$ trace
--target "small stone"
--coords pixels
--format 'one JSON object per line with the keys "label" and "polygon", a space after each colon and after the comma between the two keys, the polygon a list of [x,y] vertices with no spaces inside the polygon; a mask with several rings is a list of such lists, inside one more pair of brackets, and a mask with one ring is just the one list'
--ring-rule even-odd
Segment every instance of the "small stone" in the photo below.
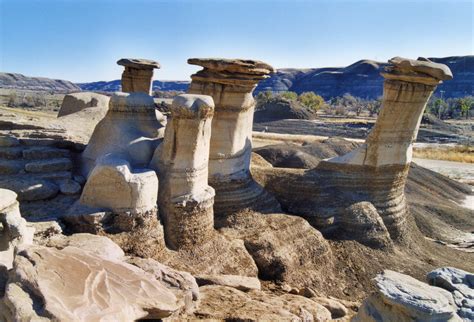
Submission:
{"label": "small stone", "polygon": [[64,171],[72,169],[72,163],[70,159],[64,158],[59,158],[57,159],[53,159],[31,162],[26,164],[24,169],[28,172],[36,173],[45,172]]}
{"label": "small stone", "polygon": [[77,194],[81,192],[81,186],[76,181],[72,180],[66,180],[61,182],[60,181],[59,188],[61,193],[68,195],[72,195]]}
{"label": "small stone", "polygon": [[323,297],[313,297],[312,300],[320,304],[330,311],[332,319],[335,319],[343,317],[347,315],[348,313],[348,309],[342,304],[335,300]]}
{"label": "small stone", "polygon": [[20,143],[18,139],[14,137],[10,136],[0,136],[0,146],[5,147],[9,147],[18,146]]}

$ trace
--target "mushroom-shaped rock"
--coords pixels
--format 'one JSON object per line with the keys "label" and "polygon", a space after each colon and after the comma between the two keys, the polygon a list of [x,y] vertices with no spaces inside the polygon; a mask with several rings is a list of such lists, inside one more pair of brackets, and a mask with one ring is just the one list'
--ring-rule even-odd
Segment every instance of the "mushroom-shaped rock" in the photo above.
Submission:
{"label": "mushroom-shaped rock", "polygon": [[251,208],[264,212],[273,212],[280,209],[278,202],[258,185],[252,178],[249,170],[252,145],[252,128],[255,103],[252,93],[260,80],[268,77],[275,69],[264,62],[253,60],[208,58],[203,59],[191,58],[187,63],[203,66],[202,70],[192,75],[192,81],[188,91],[192,94],[201,94],[213,96],[215,106],[215,114],[212,124],[209,167],[209,183],[216,191],[214,210],[218,216],[227,214],[243,208]]}
{"label": "mushroom-shaped rock", "polygon": [[208,186],[208,172],[209,148],[211,133],[211,125],[214,108],[212,96],[184,94],[176,97],[173,101],[171,108],[171,114],[166,127],[164,140],[155,152],[150,168],[156,169],[160,179],[159,200],[160,215],[163,220],[166,242],[173,249],[184,247],[208,240],[214,226],[213,213],[214,189]]}
{"label": "mushroom-shaped rock", "polygon": [[135,92],[142,92],[150,95],[153,75],[153,69],[159,69],[160,65],[158,62],[146,59],[121,58],[123,59],[118,60],[117,64],[126,67],[122,75],[122,92],[126,92],[130,93]]}

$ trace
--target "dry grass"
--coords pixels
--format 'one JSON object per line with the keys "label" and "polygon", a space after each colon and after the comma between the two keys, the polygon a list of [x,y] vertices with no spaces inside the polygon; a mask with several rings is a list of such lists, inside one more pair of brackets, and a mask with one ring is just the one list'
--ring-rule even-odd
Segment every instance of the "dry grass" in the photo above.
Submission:
{"label": "dry grass", "polygon": [[453,161],[467,163],[474,163],[474,147],[470,146],[454,146],[456,147],[438,148],[414,148],[414,157],[419,158],[439,160]]}

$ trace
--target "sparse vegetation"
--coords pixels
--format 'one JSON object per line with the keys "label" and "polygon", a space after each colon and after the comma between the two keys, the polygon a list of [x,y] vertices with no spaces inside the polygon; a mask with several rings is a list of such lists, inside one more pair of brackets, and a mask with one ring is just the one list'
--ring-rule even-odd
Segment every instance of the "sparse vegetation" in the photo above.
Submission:
{"label": "sparse vegetation", "polygon": [[468,119],[470,116],[470,110],[474,108],[474,96],[468,96],[460,98],[452,98],[444,99],[440,97],[433,96],[428,103],[425,113],[429,113],[435,115],[439,119],[458,119],[463,118]]}
{"label": "sparse vegetation", "polygon": [[452,161],[468,163],[474,163],[474,147],[465,145],[463,146],[459,146],[439,148],[440,147],[432,148],[414,148],[414,157],[419,158],[438,160]]}

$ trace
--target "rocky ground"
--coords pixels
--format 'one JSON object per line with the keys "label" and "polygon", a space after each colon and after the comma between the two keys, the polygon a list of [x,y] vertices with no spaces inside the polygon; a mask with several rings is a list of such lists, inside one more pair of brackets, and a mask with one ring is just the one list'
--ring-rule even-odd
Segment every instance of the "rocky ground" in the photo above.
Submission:
{"label": "rocky ground", "polygon": [[[168,250],[164,245],[162,226],[154,219],[136,224],[134,234],[97,230],[92,233],[104,236],[74,234],[65,237],[80,226],[78,222],[72,225],[59,219],[79,197],[78,193],[66,193],[60,189],[61,179],[52,180],[57,189],[49,197],[20,201],[21,214],[37,227],[36,239],[39,245],[19,255],[22,270],[26,272],[35,261],[39,275],[22,278],[22,271],[8,282],[10,292],[40,293],[47,297],[53,293],[43,281],[52,281],[47,266],[54,262],[58,276],[67,276],[68,265],[83,265],[86,258],[90,265],[85,270],[106,265],[110,271],[128,272],[127,283],[131,288],[148,283],[147,296],[134,298],[120,302],[116,297],[125,291],[114,275],[97,277],[96,282],[113,284],[114,309],[131,302],[139,303],[140,309],[153,306],[155,319],[171,315],[171,319],[274,320],[347,321],[360,310],[362,301],[379,288],[373,278],[387,268],[425,281],[427,273],[439,267],[451,266],[468,271],[474,266],[473,240],[474,212],[463,204],[472,191],[470,187],[417,165],[412,164],[406,189],[410,210],[408,238],[403,244],[395,244],[389,249],[372,248],[352,240],[328,239],[296,214],[261,214],[249,211],[242,211],[226,218],[216,219],[216,232],[209,242],[192,252]],[[2,162],[20,164],[30,174],[35,165],[26,165],[46,159],[46,172],[68,172],[68,178],[81,186],[83,182],[74,167],[69,167],[64,159],[60,165],[50,161],[58,158],[74,160],[74,155],[83,149],[95,125],[104,111],[90,108],[70,116],[58,118],[53,114],[1,108],[0,133],[17,136],[18,142],[3,148]],[[357,146],[359,142],[300,135],[290,142],[276,135],[262,135],[257,132],[251,170],[257,181],[265,185],[267,176],[313,168],[321,159],[344,154]],[[317,133],[321,135],[348,134],[352,128],[346,124],[327,125],[306,121],[291,126],[297,133],[303,124]],[[61,309],[48,308],[58,314],[67,314],[74,306],[70,303],[62,303]],[[46,231],[39,228],[47,220],[60,221],[63,229],[48,223]],[[362,127],[355,126],[355,137],[364,137]],[[67,254],[71,260],[70,264],[59,259]],[[108,215],[98,213],[96,218],[99,222]],[[113,218],[126,224],[130,218]],[[36,155],[31,159],[25,159],[25,155]],[[82,223],[84,227],[91,227],[91,223]],[[62,155],[62,149],[69,151],[67,155]],[[378,302],[374,298],[371,303],[376,306]],[[0,180],[12,179],[3,175]],[[117,244],[112,245],[105,236]],[[165,299],[158,303],[155,298]],[[94,254],[84,252],[92,249]]]}

